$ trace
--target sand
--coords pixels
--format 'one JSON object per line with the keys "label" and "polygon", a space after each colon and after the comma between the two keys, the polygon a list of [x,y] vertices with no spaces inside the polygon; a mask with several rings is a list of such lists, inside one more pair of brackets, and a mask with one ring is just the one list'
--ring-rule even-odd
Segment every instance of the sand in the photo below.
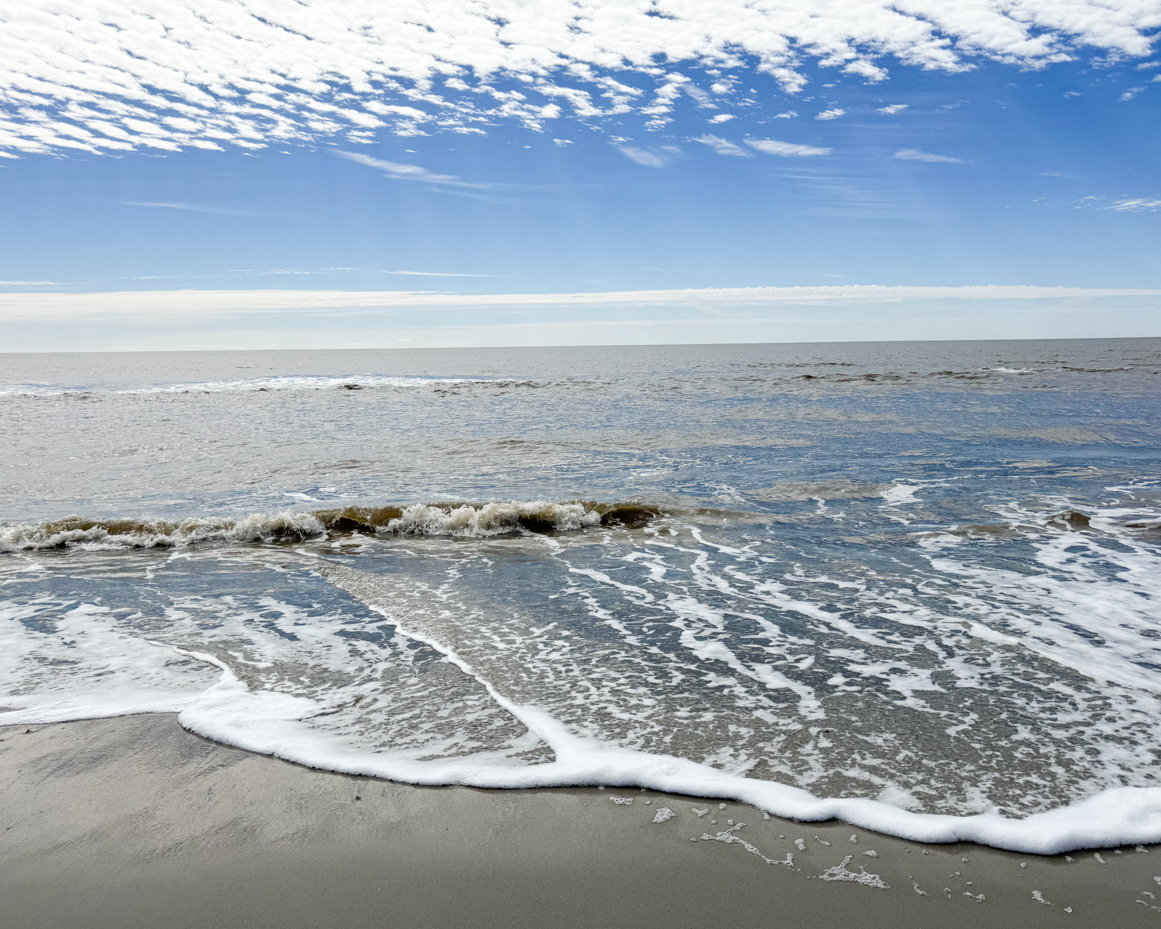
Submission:
{"label": "sand", "polygon": [[[416,787],[315,771],[208,742],[181,729],[173,716],[155,715],[0,729],[0,922],[6,927],[272,927],[646,927],[919,927],[1161,926],[1161,847],[1112,849],[1046,858],[1001,852],[972,845],[924,846],[858,830],[838,822],[804,824],[765,818],[753,808],[633,789],[506,791]],[[826,881],[822,877],[852,855],[838,876],[872,874],[863,881]],[[662,807],[676,815],[654,824]]]}

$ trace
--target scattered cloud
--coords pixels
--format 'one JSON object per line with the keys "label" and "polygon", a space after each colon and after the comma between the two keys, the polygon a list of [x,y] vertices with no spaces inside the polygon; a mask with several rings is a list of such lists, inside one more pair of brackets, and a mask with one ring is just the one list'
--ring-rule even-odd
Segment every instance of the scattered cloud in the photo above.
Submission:
{"label": "scattered cloud", "polygon": [[68,286],[68,282],[42,281],[24,281],[20,280],[12,281],[8,281],[0,280],[0,286]]}
{"label": "scattered cloud", "polygon": [[796,111],[790,110],[778,114],[773,118],[780,119],[790,119],[797,118],[798,114]]}
{"label": "scattered cloud", "polygon": [[722,124],[735,118],[734,114],[719,114],[707,120],[710,124]]}
{"label": "scattered cloud", "polygon": [[1137,86],[1124,91],[1119,98],[1120,102],[1125,102],[1131,100],[1143,91],[1146,88],[1143,86]]}
{"label": "scattered cloud", "polygon": [[832,148],[824,147],[815,147],[772,140],[747,139],[746,144],[764,153],[788,157],[798,157],[817,156],[830,154]]}
{"label": "scattered cloud", "polygon": [[1113,203],[1107,208],[1119,212],[1153,212],[1161,209],[1161,199],[1131,198],[1123,198]]}
{"label": "scattered cloud", "polygon": [[[787,94],[804,89],[811,63],[820,62],[871,83],[888,78],[885,62],[951,73],[967,70],[978,55],[1028,69],[1076,58],[1086,46],[1111,60],[1150,55],[1158,22],[1153,0],[1022,0],[1018,4],[976,3],[967,16],[958,4],[899,5],[895,0],[863,0],[856,15],[832,0],[757,5],[746,0],[668,6],[659,20],[655,4],[592,0],[581,7],[569,0],[524,4],[501,0],[427,0],[423,4],[305,3],[298,0],[26,0],[6,6],[0,25],[0,148],[7,157],[39,153],[259,149],[337,137],[363,144],[386,132],[406,137],[442,133],[481,133],[500,122],[514,122],[538,132],[557,120],[643,120],[646,127],[662,128],[683,98],[705,105],[758,74],[771,76]],[[711,79],[708,93],[685,70]],[[816,118],[841,116],[834,107]]]}
{"label": "scattered cloud", "polygon": [[1079,97],[1082,93],[1075,91],[1068,91],[1063,94],[1063,98],[1067,99],[1075,97]]}
{"label": "scattered cloud", "polygon": [[343,158],[374,169],[393,179],[417,181],[439,186],[476,189],[494,189],[495,185],[486,183],[466,182],[453,175],[436,174],[420,166],[393,162],[378,159],[359,153],[337,151],[335,154]]}
{"label": "scattered cloud", "polygon": [[932,163],[962,163],[962,160],[954,157],[924,152],[918,149],[910,148],[897,151],[893,157],[898,160],[918,161]]}
{"label": "scattered cloud", "polygon": [[573,140],[569,139],[554,138],[553,141],[558,147],[565,147],[569,145],[573,144]]}
{"label": "scattered cloud", "polygon": [[901,112],[910,106],[907,104],[893,104],[876,109],[878,113],[886,115],[894,115]]}
{"label": "scattered cloud", "polygon": [[1161,66],[1161,61],[1152,61],[1150,62],[1144,62],[1137,65],[1137,70],[1150,70]]}
{"label": "scattered cloud", "polygon": [[816,120],[827,121],[836,119],[842,117],[846,112],[844,109],[836,107],[831,107],[821,112],[814,117]]}
{"label": "scattered cloud", "polygon": [[706,145],[714,149],[718,154],[739,157],[751,157],[751,154],[736,144],[714,135],[707,134],[693,140]]}

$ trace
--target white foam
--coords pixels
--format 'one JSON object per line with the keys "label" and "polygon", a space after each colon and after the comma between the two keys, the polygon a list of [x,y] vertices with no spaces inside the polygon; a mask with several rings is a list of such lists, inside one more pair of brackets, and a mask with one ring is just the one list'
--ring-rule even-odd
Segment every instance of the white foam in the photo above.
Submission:
{"label": "white foam", "polygon": [[450,386],[492,382],[491,378],[400,376],[379,375],[364,373],[345,375],[292,375],[226,379],[170,384],[158,384],[126,388],[117,388],[99,384],[76,386],[23,383],[0,384],[0,396],[28,396],[45,397],[90,394],[117,394],[121,395],[276,391],[395,388],[407,389]]}
{"label": "white foam", "polygon": [[240,379],[231,379],[144,387],[116,390],[122,394],[171,393],[200,392],[213,393],[244,391],[325,390],[334,389],[415,388],[438,386],[451,386],[460,384],[480,382],[485,379],[475,378],[447,378],[390,376],[367,374],[354,374],[337,376],[315,375],[280,376]]}
{"label": "white foam", "polygon": [[0,526],[0,553],[65,548],[87,551],[112,551],[129,549],[181,547],[217,542],[250,543],[279,538],[302,539],[323,535],[326,529],[314,514],[283,511],[264,514],[254,514],[236,519],[225,517],[205,517],[171,521],[146,519],[135,521],[131,527],[119,528],[112,523],[67,520],[51,523]]}
{"label": "white foam", "polygon": [[384,528],[388,532],[405,535],[448,536],[480,538],[511,533],[518,530],[521,521],[532,517],[544,519],[552,523],[556,531],[567,531],[600,525],[600,514],[581,503],[555,503],[537,501],[528,503],[518,502],[502,502],[477,505],[463,505],[451,508],[417,504],[406,507],[400,516],[389,521]]}
{"label": "white foam", "polygon": [[[98,718],[144,713],[180,712],[203,694],[208,680],[203,665],[175,661],[172,649],[120,633],[109,608],[93,604],[70,605],[43,600],[29,604],[0,603],[0,680],[19,685],[19,691],[0,696],[0,724],[43,724],[83,718]],[[51,633],[33,632],[28,625],[47,613],[54,615]]]}
{"label": "white foam", "polygon": [[852,860],[853,856],[848,855],[838,864],[829,869],[819,876],[821,880],[832,882],[852,882],[878,889],[889,889],[889,885],[885,883],[879,875],[866,872],[865,868],[860,866],[859,872],[848,871],[846,867]]}
{"label": "white foam", "polygon": [[[431,761],[368,755],[301,722],[320,707],[314,701],[275,692],[251,692],[224,666],[222,680],[181,712],[181,723],[199,734],[246,749],[329,770],[425,785],[457,784],[493,788],[538,788],[585,785],[638,786],[667,793],[730,798],[787,818],[814,822],[837,818],[860,827],[926,843],[973,842],[1026,853],[1053,854],[1077,848],[1161,842],[1161,788],[1118,788],[1104,791],[1077,803],[1017,820],[988,813],[962,817],[911,812],[866,798],[817,798],[801,788],[726,773],[686,759],[632,750],[575,735],[539,707],[515,704],[482,680],[494,700],[552,748],[556,761],[515,767],[483,763],[469,757]],[[420,634],[416,638],[440,650],[468,675],[475,671],[457,655]],[[221,667],[211,656],[198,656]]]}

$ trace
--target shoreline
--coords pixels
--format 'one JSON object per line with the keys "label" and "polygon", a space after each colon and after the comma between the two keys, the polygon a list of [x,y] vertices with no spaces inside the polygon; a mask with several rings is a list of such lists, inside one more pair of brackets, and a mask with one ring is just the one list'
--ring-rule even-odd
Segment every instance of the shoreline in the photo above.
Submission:
{"label": "shoreline", "polygon": [[416,786],[320,771],[212,742],[182,729],[170,713],[0,729],[0,893],[12,925],[69,927],[298,926],[689,926],[725,918],[733,925],[953,927],[1091,925],[1158,925],[1161,913],[1161,845],[1136,852],[1132,846],[1044,857],[1007,852],[967,843],[927,845],[865,831],[837,821],[802,823],[770,817],[747,805],[637,789],[562,788],[507,790]]}

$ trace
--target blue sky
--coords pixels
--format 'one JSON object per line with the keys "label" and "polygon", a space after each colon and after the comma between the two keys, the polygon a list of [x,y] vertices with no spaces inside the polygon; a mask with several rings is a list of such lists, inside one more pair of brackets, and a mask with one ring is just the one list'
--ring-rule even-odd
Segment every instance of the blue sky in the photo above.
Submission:
{"label": "blue sky", "polygon": [[[742,49],[732,29],[745,3],[642,5],[630,24],[581,20],[584,48],[549,42],[577,6],[544,2],[533,20],[505,19],[481,33],[449,26],[438,54],[398,72],[419,45],[365,45],[357,4],[345,5],[346,32],[327,19],[283,23],[314,35],[308,74],[270,24],[296,5],[222,0],[172,0],[144,19],[127,3],[117,35],[127,55],[109,53],[106,22],[86,22],[83,4],[65,29],[53,16],[0,18],[0,147],[0,328],[13,349],[297,346],[307,344],[490,344],[584,341],[838,338],[850,326],[819,306],[844,305],[842,319],[859,321],[858,337],[995,337],[1049,335],[1161,335],[1161,80],[1154,44],[1161,3],[1125,2],[1123,14],[1058,25],[1075,4],[1028,2],[1015,26],[985,3],[962,3],[963,21],[903,17],[870,0],[845,4],[858,28],[817,15],[779,47],[777,29]],[[164,313],[164,291],[268,291],[438,291],[464,297],[458,309],[353,313],[317,305],[308,315],[249,311],[243,296],[227,309]],[[783,295],[692,299],[684,316],[640,310],[650,300],[610,296],[599,313],[562,310],[552,294],[831,287],[797,303]],[[981,285],[1077,289],[1066,298],[1047,291],[1027,325],[1010,322],[1030,298],[969,298],[949,324],[938,289]],[[154,292],[162,313],[148,311],[90,313],[82,294]],[[840,289],[860,284],[917,289],[886,301],[906,314]],[[167,24],[193,58],[175,69],[157,26]],[[540,303],[505,311],[473,297],[542,294]],[[181,35],[183,16],[199,9],[223,33]],[[432,36],[457,12],[448,0],[427,6]],[[24,294],[78,294],[48,315]],[[498,69],[485,42],[497,39],[515,60]],[[225,54],[223,37],[248,39],[245,53]],[[655,23],[686,25],[688,32],[657,36]],[[674,335],[677,318],[700,320]],[[271,60],[251,62],[256,42]],[[335,61],[312,49],[324,41]]]}

